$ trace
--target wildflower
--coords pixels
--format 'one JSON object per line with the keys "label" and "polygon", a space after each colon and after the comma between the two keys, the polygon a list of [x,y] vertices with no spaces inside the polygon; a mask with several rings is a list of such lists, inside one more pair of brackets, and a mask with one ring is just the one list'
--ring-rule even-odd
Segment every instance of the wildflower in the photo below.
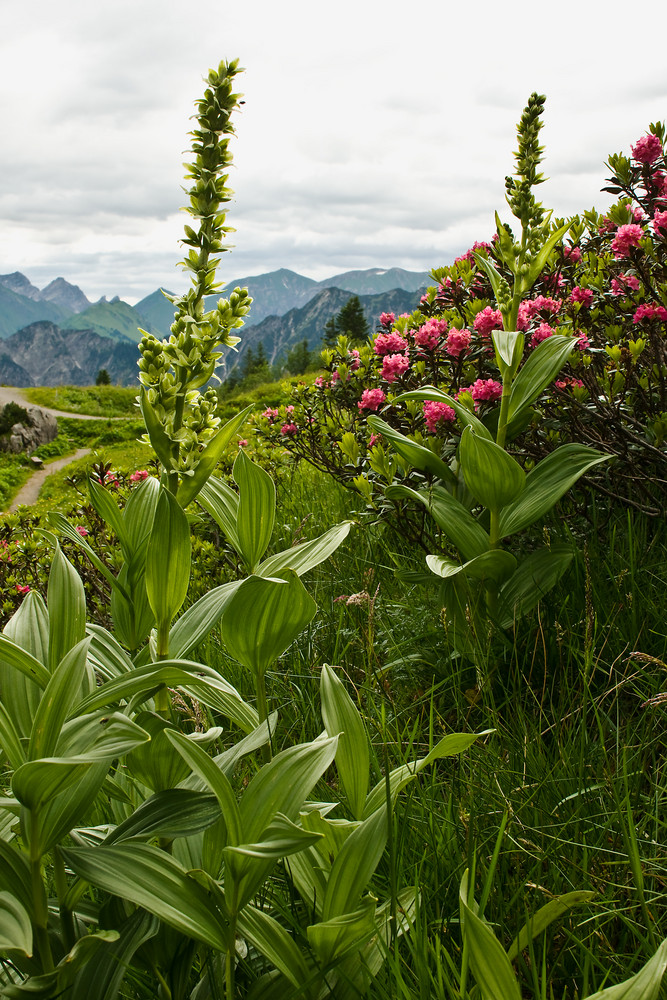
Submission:
{"label": "wildflower", "polygon": [[261,416],[265,418],[271,422],[274,422],[279,415],[279,410],[276,408],[271,408],[269,407],[262,412]]}
{"label": "wildflower", "polygon": [[469,346],[471,338],[471,332],[468,330],[459,330],[453,327],[448,334],[445,347],[447,354],[457,357],[466,352]]}
{"label": "wildflower", "polygon": [[384,356],[382,370],[382,376],[387,382],[391,383],[399,376],[405,373],[409,366],[409,360],[405,355],[396,353]]}
{"label": "wildflower", "polygon": [[293,423],[286,423],[281,426],[281,435],[286,436],[295,436],[298,432],[297,426]]}
{"label": "wildflower", "polygon": [[656,210],[654,214],[654,226],[656,230],[661,229],[667,237],[667,211],[662,211]]}
{"label": "wildflower", "polygon": [[375,338],[374,345],[374,350],[377,355],[381,356],[385,356],[392,353],[408,351],[408,342],[398,333],[393,331],[386,334],[380,334]]}
{"label": "wildflower", "polygon": [[582,352],[590,347],[590,341],[586,335],[581,335],[577,340],[577,348]]}
{"label": "wildflower", "polygon": [[499,310],[494,310],[488,306],[475,315],[473,326],[476,332],[482,336],[488,336],[493,330],[502,329],[503,325],[502,316]]}
{"label": "wildflower", "polygon": [[314,380],[314,384],[319,388],[325,389],[329,388],[329,382],[321,376],[319,376]]}
{"label": "wildflower", "polygon": [[533,333],[531,339],[531,346],[535,347],[540,343],[552,336],[555,332],[553,327],[546,323],[542,323]]}
{"label": "wildflower", "polygon": [[558,380],[554,383],[555,387],[563,391],[569,388],[579,387],[581,388],[585,385],[581,380],[574,378],[567,378],[562,380]]}
{"label": "wildflower", "polygon": [[521,331],[525,331],[531,321],[538,312],[545,312],[555,315],[560,309],[562,305],[562,300],[540,295],[533,300],[528,300],[520,303],[518,311],[517,329]]}
{"label": "wildflower", "polygon": [[444,403],[436,401],[426,401],[423,405],[423,412],[428,431],[433,434],[437,433],[438,428],[443,422],[452,423],[456,418],[456,414],[453,408]]}
{"label": "wildflower", "polygon": [[582,254],[580,248],[575,246],[565,245],[563,248],[563,257],[571,263],[579,263],[582,259]]}
{"label": "wildflower", "polygon": [[441,338],[447,330],[447,324],[445,320],[430,319],[414,333],[414,341],[416,345],[433,351],[438,345]]}
{"label": "wildflower", "polygon": [[389,313],[383,312],[380,316],[379,321],[380,325],[388,329],[390,329],[396,318],[394,313]]}
{"label": "wildflower", "polygon": [[640,286],[640,282],[634,275],[628,274],[620,274],[617,279],[612,279],[611,284],[611,291],[613,295],[618,296],[627,294],[629,290],[637,291]]}
{"label": "wildflower", "polygon": [[238,446],[241,448],[244,448],[248,446],[248,440],[246,439],[240,438],[238,442]]}
{"label": "wildflower", "polygon": [[620,258],[628,256],[630,249],[638,246],[640,241],[644,234],[642,227],[636,224],[627,224],[618,227],[616,234],[611,243],[611,248],[616,258]]}
{"label": "wildflower", "polygon": [[489,378],[485,380],[481,379],[476,380],[474,384],[463,391],[469,392],[475,402],[486,401],[492,401],[498,399],[502,396],[502,384],[495,380]]}
{"label": "wildflower", "polygon": [[30,586],[17,584],[16,589],[17,593],[24,595],[30,592]]}
{"label": "wildflower", "polygon": [[653,163],[656,159],[662,155],[662,144],[659,138],[653,134],[647,134],[639,139],[635,145],[631,147],[633,158],[637,161],[646,165]]}
{"label": "wildflower", "polygon": [[87,529],[82,525],[77,525],[75,528],[76,532],[82,537],[86,537],[89,533]]}
{"label": "wildflower", "polygon": [[381,434],[372,433],[369,440],[368,445],[369,449],[373,447],[382,440]]}
{"label": "wildflower", "polygon": [[664,322],[667,321],[667,308],[654,304],[650,304],[644,303],[638,307],[633,316],[633,323],[636,324],[645,319],[657,319]]}
{"label": "wildflower", "polygon": [[368,389],[363,391],[361,398],[357,405],[360,412],[367,410],[376,412],[385,400],[386,396],[382,389],[378,388]]}
{"label": "wildflower", "polygon": [[131,474],[129,478],[130,482],[136,483],[137,482],[141,482],[148,478],[149,474],[147,470],[137,470]]}
{"label": "wildflower", "polygon": [[351,349],[348,353],[348,357],[350,358],[349,366],[351,371],[355,371],[359,369],[361,363],[359,350],[355,349]]}
{"label": "wildflower", "polygon": [[579,303],[583,306],[588,308],[592,304],[593,298],[593,293],[591,289],[575,286],[572,291],[570,298],[573,303]]}

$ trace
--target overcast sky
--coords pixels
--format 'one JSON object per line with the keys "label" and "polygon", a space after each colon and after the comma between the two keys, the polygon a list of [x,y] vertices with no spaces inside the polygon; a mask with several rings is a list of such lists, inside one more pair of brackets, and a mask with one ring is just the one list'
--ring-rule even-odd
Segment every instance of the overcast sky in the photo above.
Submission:
{"label": "overcast sky", "polygon": [[286,267],[318,279],[352,268],[399,266],[416,270],[437,267],[493,231],[493,212],[504,207],[504,175],[513,169],[515,126],[531,91],[547,94],[544,202],[560,216],[609,203],[601,193],[608,153],[628,149],[653,121],[667,118],[667,63],[663,57],[667,3],[645,0],[632,27],[622,7],[602,7],[591,0],[504,4],[489,0],[467,5],[446,0],[338,0],[330,5],[306,0],[207,0],[193,4],[172,0],[22,0],[21,4],[0,0],[0,273],[21,270],[40,288],[60,274],[80,286],[90,299],[118,294],[132,303],[162,284],[178,291],[188,282],[176,265],[181,255],[183,161],[187,159],[189,119],[208,67],[238,56],[246,71],[238,83],[247,101],[237,118],[228,223],[236,227],[233,252],[224,255],[220,273],[223,281]]}

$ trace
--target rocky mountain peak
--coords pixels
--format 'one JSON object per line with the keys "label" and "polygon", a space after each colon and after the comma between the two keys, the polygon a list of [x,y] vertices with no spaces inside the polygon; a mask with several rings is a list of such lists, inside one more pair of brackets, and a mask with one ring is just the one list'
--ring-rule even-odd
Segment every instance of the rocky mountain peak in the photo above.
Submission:
{"label": "rocky mountain peak", "polygon": [[18,294],[35,301],[41,300],[41,294],[38,288],[32,284],[28,278],[20,272],[17,271],[12,273],[4,275],[0,275],[0,284],[16,294]]}
{"label": "rocky mountain peak", "polygon": [[79,287],[70,283],[62,277],[57,277],[43,289],[39,295],[40,300],[53,302],[73,313],[80,313],[90,306],[90,302]]}

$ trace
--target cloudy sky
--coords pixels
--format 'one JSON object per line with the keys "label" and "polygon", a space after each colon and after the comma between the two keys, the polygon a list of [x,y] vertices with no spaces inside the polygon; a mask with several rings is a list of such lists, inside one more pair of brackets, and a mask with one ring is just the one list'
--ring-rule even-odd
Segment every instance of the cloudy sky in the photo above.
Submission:
{"label": "cloudy sky", "polygon": [[247,101],[237,119],[228,222],[236,227],[233,252],[224,255],[220,273],[223,281],[286,267],[318,279],[352,268],[392,266],[429,270],[492,233],[494,210],[504,207],[503,177],[511,170],[517,120],[531,90],[547,94],[544,202],[561,216],[608,203],[600,193],[608,153],[628,149],[653,121],[667,118],[667,64],[651,39],[665,38],[667,15],[664,0],[645,0],[634,28],[610,5],[603,16],[594,0],[562,0],[557,4],[481,0],[470,6],[446,0],[339,0],[333,5],[304,0],[205,0],[194,5],[174,0],[58,0],[0,1],[0,273],[22,270],[40,288],[60,274],[80,286],[90,299],[118,294],[132,303],[162,284],[180,291],[188,281],[179,270],[183,164],[187,158],[189,119],[208,67],[238,56],[246,71],[238,84]]}

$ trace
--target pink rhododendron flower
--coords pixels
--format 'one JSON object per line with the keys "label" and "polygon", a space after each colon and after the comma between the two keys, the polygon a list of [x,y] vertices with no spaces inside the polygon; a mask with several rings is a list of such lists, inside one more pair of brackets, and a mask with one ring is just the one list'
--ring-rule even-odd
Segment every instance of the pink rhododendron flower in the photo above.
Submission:
{"label": "pink rhododendron flower", "polygon": [[541,323],[531,336],[531,346],[535,348],[538,344],[552,336],[555,332],[553,327],[546,323]]}
{"label": "pink rhododendron flower", "polygon": [[248,446],[248,440],[246,439],[241,438],[238,442],[238,446],[242,448],[244,448]]}
{"label": "pink rhododendron flower", "polygon": [[654,226],[656,230],[662,230],[667,236],[667,211],[662,211],[656,210],[654,214]]}
{"label": "pink rhododendron flower", "polygon": [[281,434],[284,436],[293,436],[297,434],[298,430],[297,426],[293,423],[286,423],[281,426]]}
{"label": "pink rhododendron flower", "polygon": [[276,408],[268,408],[262,412],[261,416],[267,419],[272,422],[279,416],[279,410]]}
{"label": "pink rhododendron flower", "polygon": [[377,355],[384,356],[393,353],[407,351],[409,346],[407,342],[399,333],[393,331],[386,334],[380,334],[375,338],[374,345],[374,350]]}
{"label": "pink rhododendron flower", "polygon": [[611,288],[612,294],[617,296],[627,294],[629,290],[637,291],[640,286],[640,282],[634,275],[628,274],[620,274],[617,279],[612,279],[611,284]]}
{"label": "pink rhododendron flower", "polygon": [[649,164],[654,162],[658,157],[662,155],[662,144],[659,138],[653,134],[647,134],[639,139],[635,145],[631,147],[632,153],[635,160],[644,164]]}
{"label": "pink rhododendron flower", "polygon": [[329,382],[321,376],[318,376],[314,381],[314,383],[318,388],[327,389],[329,386]]}
{"label": "pink rhododendron flower", "polygon": [[433,351],[438,345],[441,338],[447,330],[447,324],[445,320],[431,319],[414,332],[413,337],[416,345]]}
{"label": "pink rhododendron flower", "polygon": [[332,387],[337,383],[340,381],[340,375],[338,370],[335,370],[332,374],[331,379],[331,383]]}
{"label": "pink rhododendron flower", "polygon": [[429,433],[434,434],[438,431],[438,425],[442,425],[443,422],[450,423],[456,419],[456,414],[453,408],[444,403],[436,401],[426,401],[423,405],[423,411],[426,424]]}
{"label": "pink rhododendron flower", "polygon": [[369,439],[368,446],[370,448],[374,447],[376,444],[382,440],[381,434],[372,433]]}
{"label": "pink rhododendron flower", "polygon": [[469,392],[475,402],[486,401],[492,401],[498,399],[502,396],[502,384],[495,380],[489,378],[485,380],[481,379],[476,380],[472,385],[463,391]]}
{"label": "pink rhododendron flower", "polygon": [[137,470],[131,474],[129,478],[130,482],[139,482],[143,481],[148,478],[149,474],[147,470]]}
{"label": "pink rhododendron flower", "polygon": [[409,360],[404,354],[396,354],[386,355],[383,360],[382,371],[382,376],[387,382],[392,383],[396,378],[405,373],[409,366]]}
{"label": "pink rhododendron flower", "polygon": [[502,315],[499,310],[494,310],[488,306],[475,315],[473,326],[476,332],[482,336],[488,336],[493,330],[502,329],[503,325]]}
{"label": "pink rhododendron flower", "polygon": [[471,340],[471,332],[465,329],[461,330],[452,328],[448,334],[445,347],[447,354],[454,357],[458,357],[467,351]]}
{"label": "pink rhododendron flower", "polygon": [[593,300],[593,293],[591,289],[575,286],[572,291],[570,298],[573,303],[580,303],[586,307],[590,307]]}
{"label": "pink rhododendron flower", "polygon": [[533,300],[524,301],[519,305],[517,323],[517,329],[524,332],[528,327],[532,319],[536,316],[538,312],[545,312],[554,315],[560,310],[562,303],[561,299],[556,299],[540,295]]}
{"label": "pink rhododendron flower", "polygon": [[387,328],[390,328],[394,322],[396,317],[394,313],[389,313],[383,312],[380,316],[379,321],[380,325]]}
{"label": "pink rhododendron flower", "polygon": [[616,258],[621,258],[627,256],[631,248],[638,246],[640,241],[644,234],[642,227],[634,223],[620,226],[617,230],[616,235],[612,241],[611,248]]}
{"label": "pink rhododendron flower", "polygon": [[285,407],[285,413],[287,414],[291,414],[293,413],[295,408],[294,405],[289,405]]}
{"label": "pink rhododendron flower", "polygon": [[579,350],[583,352],[585,350],[590,347],[590,342],[587,336],[585,334],[580,336],[577,340],[577,346]]}
{"label": "pink rhododendron flower", "polygon": [[24,595],[30,592],[30,586],[17,584],[16,589],[17,593]]}
{"label": "pink rhododendron flower", "polygon": [[386,399],[385,393],[378,387],[373,389],[368,389],[363,391],[361,398],[357,405],[360,412],[367,410],[376,412]]}
{"label": "pink rhododendron flower", "polygon": [[567,378],[563,380],[558,380],[554,383],[556,388],[563,390],[570,388],[579,387],[583,387],[584,383],[580,380],[575,378]]}
{"label": "pink rhododendron flower", "polygon": [[359,369],[361,363],[360,360],[360,354],[359,350],[355,349],[351,349],[348,353],[348,357],[352,359],[349,363],[349,366],[352,371],[355,371]]}
{"label": "pink rhododendron flower", "polygon": [[664,322],[667,321],[667,309],[660,305],[646,303],[639,306],[633,316],[633,323],[636,324],[645,319],[657,319]]}
{"label": "pink rhododendron flower", "polygon": [[611,232],[616,228],[614,223],[610,218],[605,216],[601,218],[600,223],[598,227],[598,232],[601,236]]}
{"label": "pink rhododendron flower", "polygon": [[83,526],[78,524],[75,528],[76,532],[82,537],[86,537],[89,533],[87,529]]}
{"label": "pink rhododendron flower", "polygon": [[475,241],[471,248],[463,254],[456,258],[454,262],[457,263],[463,261],[474,262],[473,254],[475,251],[484,250],[489,251],[492,247],[492,243]]}
{"label": "pink rhododendron flower", "polygon": [[572,263],[577,263],[582,260],[582,256],[580,248],[575,246],[565,245],[563,247],[563,254],[564,258]]}

